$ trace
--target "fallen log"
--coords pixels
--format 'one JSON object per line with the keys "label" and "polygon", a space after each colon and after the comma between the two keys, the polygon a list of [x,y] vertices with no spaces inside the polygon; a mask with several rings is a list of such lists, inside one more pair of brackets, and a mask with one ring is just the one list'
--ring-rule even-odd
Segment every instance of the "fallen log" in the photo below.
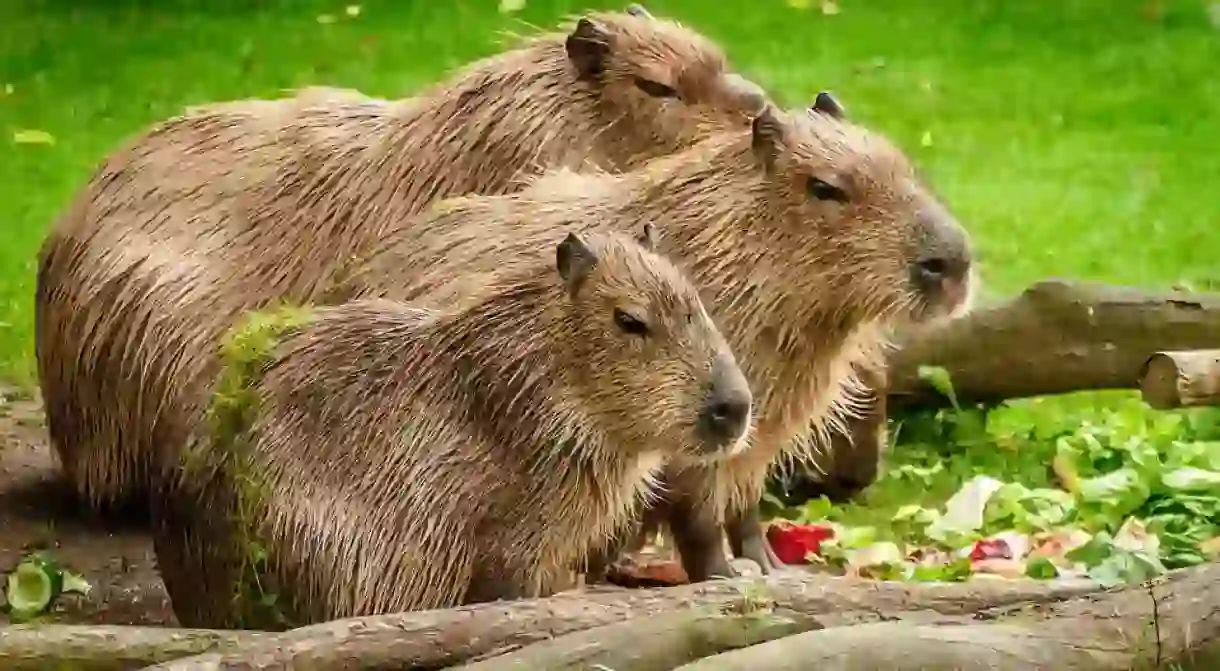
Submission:
{"label": "fallen log", "polygon": [[1089,651],[1057,648],[1054,643],[1038,639],[1022,628],[999,624],[981,625],[915,625],[899,622],[885,622],[839,628],[793,636],[763,645],[709,657],[678,667],[674,671],[791,671],[847,669],[871,669],[891,671],[922,671],[930,669],[951,669],[955,671],[1034,670],[1103,668],[1088,665]]}
{"label": "fallen log", "polygon": [[[1175,571],[1145,585],[1099,591],[1091,581],[1049,582],[993,580],[943,584],[881,582],[788,572],[772,576],[648,590],[607,589],[558,595],[550,598],[486,604],[450,610],[395,614],[328,622],[282,633],[214,632],[216,646],[228,646],[230,651],[164,662],[149,669],[280,668],[347,669],[435,669],[516,649],[499,661],[544,660],[542,649],[530,651],[531,644],[548,640],[552,656],[565,648],[558,636],[631,619],[669,613],[676,622],[693,609],[754,612],[760,600],[781,616],[807,616],[797,627],[838,629],[797,634],[706,658],[683,668],[928,668],[942,662],[961,668],[1037,668],[1124,669],[1144,659],[1183,664],[1206,658],[1215,663],[1220,634],[1220,564]],[[148,634],[149,628],[51,626],[11,627],[0,632],[0,668],[54,668],[66,662],[63,650],[72,649],[72,668],[134,669],[127,647],[133,630]],[[774,655],[775,660],[805,660],[806,666],[775,665],[757,655]],[[742,641],[726,634],[713,647],[731,648]],[[154,630],[167,641],[176,641],[183,630]],[[561,654],[555,666],[536,661],[532,669],[565,668]],[[650,655],[639,669],[654,669],[658,658]],[[480,668],[495,671],[497,658],[490,656]],[[883,649],[895,652],[894,663],[878,657]],[[155,655],[186,654],[180,649],[162,649]],[[628,625],[620,626],[622,632],[645,631]],[[104,659],[87,651],[109,650]],[[606,630],[585,636],[595,642]],[[620,664],[615,671],[632,671],[633,666]],[[645,638],[627,638],[635,645]]]}
{"label": "fallen log", "polygon": [[156,627],[52,625],[22,624],[0,628],[0,669],[7,671],[44,671],[48,669],[66,668],[75,671],[117,671],[142,668],[160,662],[212,651],[234,651],[266,641],[271,635],[259,632],[161,628]]}
{"label": "fallen log", "polygon": [[1070,669],[1082,671],[1116,671],[1137,668],[1220,668],[1220,565],[1179,570],[1140,586],[1119,588],[1058,603],[994,609],[981,612],[978,617],[991,623],[913,624],[909,622],[883,622],[809,632],[705,658],[677,668],[681,671],[738,671],[761,669],[772,671],[822,671],[840,669],[891,669],[895,671],[937,669],[968,671]]}
{"label": "fallen log", "polygon": [[720,610],[702,608],[643,617],[572,633],[528,646],[516,652],[501,655],[453,668],[463,671],[532,671],[540,669],[630,669],[634,671],[667,671],[690,661],[819,628],[815,619],[808,616],[776,614],[768,609],[745,613],[725,613]]}
{"label": "fallen log", "polygon": [[228,669],[238,665],[245,670],[296,668],[326,671],[350,668],[346,663],[358,659],[362,670],[438,669],[499,652],[546,641],[562,635],[622,621],[695,608],[747,608],[752,599],[765,598],[778,612],[812,617],[812,626],[831,627],[893,619],[908,619],[915,622],[966,622],[979,610],[999,604],[1058,601],[1090,593],[1098,587],[1092,581],[1078,580],[1053,583],[1028,580],[994,582],[926,584],[873,581],[813,574],[792,570],[765,577],[722,580],[674,587],[647,589],[601,588],[595,591],[571,592],[547,598],[476,605],[462,608],[353,618],[303,627],[278,635],[265,643],[226,654],[212,653],[151,666],[157,670],[196,671]]}
{"label": "fallen log", "polygon": [[1105,389],[1138,389],[1145,364],[1155,352],[1211,348],[1220,344],[1220,294],[1174,291],[1152,292],[1100,283],[1051,279],[1033,284],[1016,298],[998,305],[979,309],[958,320],[898,335],[899,347],[888,358],[890,385],[888,401],[892,407],[945,406],[950,402],[917,374],[920,365],[941,366],[949,371],[958,402],[996,403],[1007,399]]}
{"label": "fallen log", "polygon": [[1146,363],[1140,388],[1143,400],[1153,408],[1162,409],[1220,405],[1220,350],[1167,351],[1154,353]]}

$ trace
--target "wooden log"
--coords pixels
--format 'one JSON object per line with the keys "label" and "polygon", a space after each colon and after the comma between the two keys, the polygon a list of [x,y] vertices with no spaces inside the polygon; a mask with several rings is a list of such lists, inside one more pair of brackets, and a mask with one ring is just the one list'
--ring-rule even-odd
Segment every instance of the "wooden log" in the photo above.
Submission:
{"label": "wooden log", "polygon": [[763,645],[709,657],[678,667],[674,671],[790,671],[854,669],[897,671],[922,671],[930,669],[951,669],[955,671],[996,671],[1102,668],[1087,665],[1091,660],[1089,651],[1057,647],[1054,641],[1042,641],[1022,628],[999,624],[914,625],[902,622],[884,622],[845,627],[793,636]]}
{"label": "wooden log", "polygon": [[268,634],[258,632],[160,628],[156,627],[52,625],[24,624],[0,628],[0,669],[7,671],[43,671],[47,669],[66,668],[76,671],[119,671],[142,668],[157,663],[212,651],[233,651],[268,640]]}
{"label": "wooden log", "polygon": [[1155,353],[1146,363],[1140,388],[1144,401],[1154,408],[1163,409],[1220,405],[1220,350],[1168,351]]}
{"label": "wooden log", "polygon": [[[540,599],[494,603],[449,610],[375,616],[318,624],[279,634],[238,634],[228,654],[212,654],[163,663],[156,669],[307,668],[312,670],[438,668],[508,651],[513,655],[487,658],[479,669],[496,670],[495,661],[552,660],[532,667],[542,670],[563,668],[580,654],[571,647],[599,639],[596,633],[559,640],[563,634],[663,613],[676,624],[693,610],[753,613],[760,601],[777,613],[804,615],[803,629],[827,628],[741,648],[691,663],[719,669],[748,668],[935,668],[937,663],[957,664],[957,668],[1006,668],[1125,669],[1144,661],[1182,664],[1220,661],[1215,655],[1220,636],[1220,564],[1178,570],[1144,585],[1098,591],[1091,581],[1054,582],[989,580],[944,584],[880,582],[788,572],[759,579],[741,579],[650,590],[605,589]],[[120,661],[125,629],[69,626],[8,628],[2,633],[55,631],[47,646],[80,650],[84,634],[110,638],[108,660]],[[0,648],[0,668],[57,668],[63,661],[46,649],[37,657],[16,658],[11,637]],[[659,635],[650,649],[656,653],[635,658],[646,671],[688,656],[698,648],[678,641],[678,651],[666,653]],[[99,657],[74,654],[75,668],[134,668],[128,665],[103,666]],[[749,639],[733,639],[730,625],[715,645],[730,648]],[[629,658],[620,656],[615,671],[633,671]],[[623,624],[619,637],[639,629]],[[539,642],[550,642],[534,651],[524,647]],[[162,634],[172,641],[178,630],[164,630]]]}
{"label": "wooden log", "polygon": [[405,668],[442,668],[486,655],[625,620],[699,607],[708,608],[744,607],[753,599],[766,598],[777,611],[813,617],[815,626],[828,627],[893,619],[910,619],[917,622],[968,622],[976,611],[997,604],[1056,601],[1091,593],[1097,586],[1087,579],[1052,583],[1029,580],[973,583],[913,584],[833,577],[792,570],[761,578],[720,580],[676,587],[633,590],[613,588],[568,593],[546,598],[476,605],[454,609],[373,616],[316,624],[287,632],[264,644],[227,654],[207,654],[150,667],[160,670],[194,671],[230,669],[237,665],[247,671],[301,667],[319,671],[347,669],[346,662],[358,659],[362,670],[399,670]]}
{"label": "wooden log", "polygon": [[1176,571],[1141,586],[1119,588],[1058,603],[993,609],[981,612],[979,618],[990,623],[914,624],[910,622],[885,622],[809,632],[706,658],[677,668],[681,671],[743,671],[750,668],[774,671],[829,671],[841,669],[884,669],[898,671],[929,669],[1039,671],[1046,669],[1070,669],[1082,671],[1115,671],[1139,668],[1220,668],[1220,564]]}
{"label": "wooden log", "polygon": [[1053,279],[1034,284],[1013,300],[980,309],[956,321],[899,334],[899,348],[889,357],[889,403],[892,408],[948,405],[947,399],[917,375],[920,365],[939,366],[948,369],[959,402],[999,402],[1007,399],[1090,390],[1139,388],[1145,363],[1155,352],[1206,349],[1220,344],[1220,294],[1174,291],[1146,292],[1130,287]]}
{"label": "wooden log", "polygon": [[537,671],[549,669],[630,669],[634,671],[667,671],[690,661],[819,628],[815,619],[808,616],[776,614],[769,609],[746,613],[725,613],[715,609],[694,609],[643,617],[572,633],[528,646],[518,651],[456,667],[463,671]]}

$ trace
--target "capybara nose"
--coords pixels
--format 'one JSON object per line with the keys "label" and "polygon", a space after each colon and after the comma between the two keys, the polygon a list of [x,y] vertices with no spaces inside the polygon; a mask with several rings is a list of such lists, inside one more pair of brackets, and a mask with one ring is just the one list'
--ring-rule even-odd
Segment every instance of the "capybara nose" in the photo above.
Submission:
{"label": "capybara nose", "polygon": [[911,281],[915,289],[940,307],[953,309],[966,297],[973,259],[970,238],[964,228],[938,203],[934,201],[925,203],[919,216],[919,240],[916,254],[909,266]]}
{"label": "capybara nose", "polygon": [[910,269],[912,281],[919,290],[926,295],[937,296],[944,294],[953,294],[959,285],[966,281],[970,266],[969,258],[960,255],[952,257],[944,256],[929,256],[920,259],[911,264]]}
{"label": "capybara nose", "polygon": [[734,445],[745,432],[749,418],[751,407],[750,398],[735,394],[731,396],[710,399],[699,419],[700,427],[704,437],[705,452],[711,453],[721,451]]}
{"label": "capybara nose", "polygon": [[921,287],[929,289],[937,288],[945,280],[950,263],[944,258],[928,258],[916,262],[913,266],[914,279]]}
{"label": "capybara nose", "polygon": [[752,116],[760,113],[769,100],[766,93],[761,87],[750,80],[736,73],[731,73],[724,76],[728,88],[736,97],[743,109]]}
{"label": "capybara nose", "polygon": [[735,444],[746,432],[749,425],[752,407],[752,396],[745,380],[739,369],[731,363],[719,361],[713,374],[713,385],[699,418],[699,426],[708,452],[720,451]]}

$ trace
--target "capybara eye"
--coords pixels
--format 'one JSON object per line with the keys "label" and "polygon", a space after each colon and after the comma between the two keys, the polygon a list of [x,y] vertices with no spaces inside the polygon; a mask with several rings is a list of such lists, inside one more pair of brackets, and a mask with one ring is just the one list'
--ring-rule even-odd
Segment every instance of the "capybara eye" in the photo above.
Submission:
{"label": "capybara eye", "polygon": [[809,195],[814,199],[826,201],[847,202],[848,196],[844,190],[815,177],[810,177],[808,181],[807,188]]}
{"label": "capybara eye", "polygon": [[663,98],[673,98],[678,97],[677,91],[672,87],[650,80],[642,78],[638,76],[634,78],[635,85],[641,90],[652,97]]}
{"label": "capybara eye", "polygon": [[621,310],[616,308],[614,311],[614,320],[617,327],[625,333],[642,337],[648,335],[648,326],[642,321]]}

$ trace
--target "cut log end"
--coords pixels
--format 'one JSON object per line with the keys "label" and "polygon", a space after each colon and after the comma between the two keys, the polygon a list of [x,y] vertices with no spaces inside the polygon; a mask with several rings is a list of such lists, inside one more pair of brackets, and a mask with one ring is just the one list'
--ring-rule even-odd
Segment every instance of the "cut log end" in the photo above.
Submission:
{"label": "cut log end", "polygon": [[1220,350],[1159,351],[1148,359],[1144,366],[1140,387],[1143,400],[1154,409],[1169,409],[1220,405]]}

